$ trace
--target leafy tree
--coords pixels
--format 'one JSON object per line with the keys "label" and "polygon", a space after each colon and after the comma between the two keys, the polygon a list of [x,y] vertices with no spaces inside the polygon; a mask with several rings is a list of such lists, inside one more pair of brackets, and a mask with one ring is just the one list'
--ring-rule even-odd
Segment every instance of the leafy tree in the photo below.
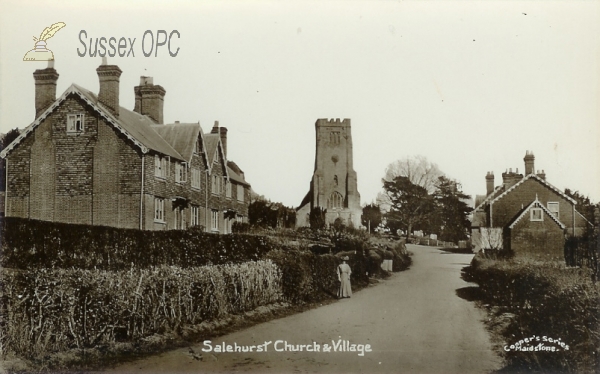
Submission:
{"label": "leafy tree", "polygon": [[426,188],[412,182],[409,177],[403,176],[397,176],[391,181],[383,180],[383,187],[387,198],[390,204],[389,210],[386,214],[387,224],[390,229],[394,232],[398,229],[406,230],[407,240],[415,226],[428,221],[434,209],[434,200],[429,194]]}
{"label": "leafy tree", "polygon": [[472,210],[465,201],[471,197],[462,192],[460,184],[444,176],[438,178],[437,188],[434,196],[436,204],[436,211],[435,216],[439,218],[440,223],[439,232],[439,239],[456,243],[460,240],[467,239],[467,233],[470,228],[470,221],[468,217]]}
{"label": "leafy tree", "polygon": [[325,215],[327,210],[320,207],[316,207],[310,210],[309,219],[311,229],[315,230],[324,229],[326,225]]}
{"label": "leafy tree", "polygon": [[[18,137],[20,133],[19,129],[16,128],[9,131],[8,133],[1,137],[0,142],[0,152],[3,150]],[[6,159],[0,159],[0,191],[4,191],[6,186]]]}
{"label": "leafy tree", "polygon": [[381,224],[382,220],[382,213],[378,205],[374,204],[367,204],[363,209],[361,220],[363,227],[370,227],[370,231],[371,233]]}
{"label": "leafy tree", "polygon": [[248,209],[249,223],[252,225],[262,227],[270,227],[274,228],[281,227],[290,228],[295,226],[296,214],[294,209],[287,207],[280,203],[273,203],[263,198],[260,198],[250,203]]}

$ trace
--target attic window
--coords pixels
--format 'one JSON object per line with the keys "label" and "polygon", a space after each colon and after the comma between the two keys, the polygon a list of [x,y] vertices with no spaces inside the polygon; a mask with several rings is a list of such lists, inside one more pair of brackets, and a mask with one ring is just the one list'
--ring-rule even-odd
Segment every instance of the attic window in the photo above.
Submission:
{"label": "attic window", "polygon": [[73,114],[68,114],[67,117],[67,133],[71,134],[82,133],[84,130],[84,115],[80,113],[75,113]]}
{"label": "attic window", "polygon": [[559,216],[559,203],[557,202],[548,202],[547,205],[548,210],[557,217]]}
{"label": "attic window", "polygon": [[532,208],[530,211],[530,221],[543,221],[543,213],[541,208]]}

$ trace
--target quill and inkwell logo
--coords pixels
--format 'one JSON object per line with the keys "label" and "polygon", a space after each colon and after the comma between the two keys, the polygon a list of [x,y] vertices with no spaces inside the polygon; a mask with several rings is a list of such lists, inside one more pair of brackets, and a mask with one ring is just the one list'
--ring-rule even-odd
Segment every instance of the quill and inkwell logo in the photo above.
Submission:
{"label": "quill and inkwell logo", "polygon": [[46,41],[52,37],[55,33],[67,25],[63,22],[57,22],[48,27],[44,29],[39,38],[34,37],[33,39],[36,43],[35,44],[35,48],[27,52],[22,61],[50,61],[54,60],[53,52],[46,47],[47,45]]}

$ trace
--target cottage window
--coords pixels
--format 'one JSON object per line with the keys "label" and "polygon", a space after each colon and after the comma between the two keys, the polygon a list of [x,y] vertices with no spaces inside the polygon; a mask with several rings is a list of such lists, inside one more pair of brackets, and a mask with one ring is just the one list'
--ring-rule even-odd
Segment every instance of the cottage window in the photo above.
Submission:
{"label": "cottage window", "polygon": [[240,202],[244,202],[244,186],[242,185],[237,185],[237,200]]}
{"label": "cottage window", "polygon": [[227,181],[225,181],[226,189],[226,196],[227,198],[231,198],[232,196],[232,187],[231,182]]}
{"label": "cottage window", "polygon": [[192,168],[191,173],[192,180],[191,183],[191,187],[193,188],[200,189],[201,187],[201,172],[200,170],[196,168]]}
{"label": "cottage window", "polygon": [[530,220],[533,221],[543,221],[543,212],[541,208],[532,208],[530,211]]}
{"label": "cottage window", "polygon": [[212,186],[211,191],[212,193],[217,195],[220,194],[221,190],[221,180],[219,176],[217,175],[213,175],[212,180]]}
{"label": "cottage window", "polygon": [[557,217],[559,216],[559,203],[557,202],[548,202],[547,205],[549,211]]}
{"label": "cottage window", "polygon": [[67,117],[67,133],[73,134],[80,133],[84,131],[84,115],[79,113],[77,114],[68,114]]}
{"label": "cottage window", "polygon": [[244,223],[243,222],[244,217],[241,215],[237,215],[236,218],[236,222],[240,223]]}
{"label": "cottage window", "polygon": [[154,220],[159,222],[164,223],[164,200],[163,198],[155,197],[154,202],[154,209],[155,211]]}
{"label": "cottage window", "polygon": [[212,210],[211,213],[211,230],[214,231],[218,231],[219,229],[219,211],[217,210]]}
{"label": "cottage window", "polygon": [[181,183],[182,183],[186,182],[187,178],[187,168],[185,164],[186,163],[177,163],[176,166],[176,182]]}
{"label": "cottage window", "polygon": [[192,205],[191,208],[190,226],[198,226],[199,224],[199,218],[200,216],[199,211],[199,207],[197,206]]}
{"label": "cottage window", "polygon": [[155,176],[161,178],[167,178],[169,170],[169,157],[167,156],[162,157],[158,155],[155,155]]}

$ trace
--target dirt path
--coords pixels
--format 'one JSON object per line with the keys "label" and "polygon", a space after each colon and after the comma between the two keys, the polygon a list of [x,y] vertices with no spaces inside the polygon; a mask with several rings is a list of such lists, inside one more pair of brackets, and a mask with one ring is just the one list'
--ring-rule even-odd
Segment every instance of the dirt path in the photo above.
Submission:
{"label": "dirt path", "polygon": [[[470,285],[460,279],[460,269],[471,261],[472,255],[447,254],[431,247],[409,246],[414,255],[411,269],[394,275],[378,285],[358,292],[351,298],[296,315],[261,324],[248,329],[214,339],[210,346],[226,344],[242,346],[261,345],[268,341],[267,352],[202,353],[203,343],[190,348],[196,353],[191,354],[188,347],[116,367],[113,372],[203,372],[310,373],[316,372],[339,373],[395,373],[399,372],[420,373],[485,373],[500,367],[500,359],[492,352],[488,335],[481,321],[485,316],[472,303],[457,297],[456,290]],[[350,341],[350,344],[370,344],[372,351],[361,356],[356,352],[335,352],[332,343],[340,339]],[[274,351],[286,347],[280,340],[295,345],[302,344],[320,348],[320,352],[306,352]],[[325,343],[332,347],[331,352],[323,352]]]}

